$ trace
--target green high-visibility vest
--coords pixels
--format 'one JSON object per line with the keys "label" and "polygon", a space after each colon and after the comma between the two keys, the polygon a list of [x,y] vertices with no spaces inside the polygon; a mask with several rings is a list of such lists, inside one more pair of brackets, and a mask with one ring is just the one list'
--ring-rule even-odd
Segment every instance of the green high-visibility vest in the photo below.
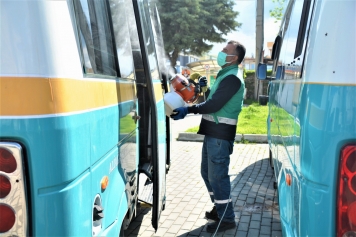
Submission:
{"label": "green high-visibility vest", "polygon": [[[243,104],[243,97],[245,88],[245,84],[242,78],[237,79],[241,81],[241,86],[237,92],[233,96],[220,110],[216,112],[211,114],[203,115],[203,118],[211,121],[215,121],[217,123],[223,123],[232,125],[236,125],[237,123],[238,116],[241,111]],[[237,77],[238,69],[238,65],[232,65],[222,69],[218,72],[216,80],[214,84],[210,89],[210,93],[207,99],[211,99],[213,95],[219,86],[222,80],[223,80],[229,75],[234,75]]]}

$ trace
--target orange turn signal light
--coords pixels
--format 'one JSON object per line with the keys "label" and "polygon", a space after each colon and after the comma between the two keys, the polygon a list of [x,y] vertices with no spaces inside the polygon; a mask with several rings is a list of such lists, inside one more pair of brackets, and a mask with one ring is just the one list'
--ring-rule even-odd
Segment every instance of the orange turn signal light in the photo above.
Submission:
{"label": "orange turn signal light", "polygon": [[287,174],[286,177],[286,184],[289,186],[291,186],[292,180],[292,178],[290,174]]}
{"label": "orange turn signal light", "polygon": [[108,176],[104,176],[101,180],[101,189],[104,190],[107,188],[109,181],[109,180]]}

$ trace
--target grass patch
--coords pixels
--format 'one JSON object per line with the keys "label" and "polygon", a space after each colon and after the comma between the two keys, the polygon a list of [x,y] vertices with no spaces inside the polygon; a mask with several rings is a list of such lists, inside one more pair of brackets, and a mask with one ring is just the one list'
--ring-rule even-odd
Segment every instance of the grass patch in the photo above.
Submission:
{"label": "grass patch", "polygon": [[266,122],[268,114],[268,106],[262,106],[257,103],[253,103],[248,106],[249,107],[244,107],[241,112],[238,119],[237,133],[242,134],[267,134],[267,126]]}
{"label": "grass patch", "polygon": [[244,99],[244,105],[249,105],[257,103],[258,105],[258,101],[257,101],[253,99]]}
{"label": "grass patch", "polygon": [[[267,127],[266,122],[268,114],[268,106],[262,106],[258,103],[254,101],[246,101],[246,103],[250,103],[248,107],[243,107],[238,120],[237,132],[235,133],[244,134],[267,134]],[[187,132],[197,132],[199,127],[197,127],[199,126],[188,129]]]}
{"label": "grass patch", "polygon": [[128,115],[122,118],[120,118],[120,133],[129,133],[135,130],[136,129],[136,125],[133,120],[132,117],[132,115],[128,114]]}

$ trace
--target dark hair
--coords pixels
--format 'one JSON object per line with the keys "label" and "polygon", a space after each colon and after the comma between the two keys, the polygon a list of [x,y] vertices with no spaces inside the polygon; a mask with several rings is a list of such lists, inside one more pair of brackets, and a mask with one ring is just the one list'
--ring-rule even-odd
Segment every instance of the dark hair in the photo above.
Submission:
{"label": "dark hair", "polygon": [[243,60],[245,56],[246,50],[246,48],[241,44],[237,41],[232,40],[227,43],[229,44],[233,44],[237,47],[236,48],[235,50],[238,57],[238,59],[237,63],[240,64]]}

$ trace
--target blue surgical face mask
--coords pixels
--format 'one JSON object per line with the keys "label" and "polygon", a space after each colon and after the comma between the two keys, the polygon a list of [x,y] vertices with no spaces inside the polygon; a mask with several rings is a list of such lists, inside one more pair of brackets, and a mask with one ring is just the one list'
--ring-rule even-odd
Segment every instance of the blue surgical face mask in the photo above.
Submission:
{"label": "blue surgical face mask", "polygon": [[228,63],[230,63],[233,61],[227,62],[226,61],[226,57],[229,56],[237,56],[235,55],[229,55],[223,52],[219,52],[217,58],[217,62],[220,67],[221,67]]}

